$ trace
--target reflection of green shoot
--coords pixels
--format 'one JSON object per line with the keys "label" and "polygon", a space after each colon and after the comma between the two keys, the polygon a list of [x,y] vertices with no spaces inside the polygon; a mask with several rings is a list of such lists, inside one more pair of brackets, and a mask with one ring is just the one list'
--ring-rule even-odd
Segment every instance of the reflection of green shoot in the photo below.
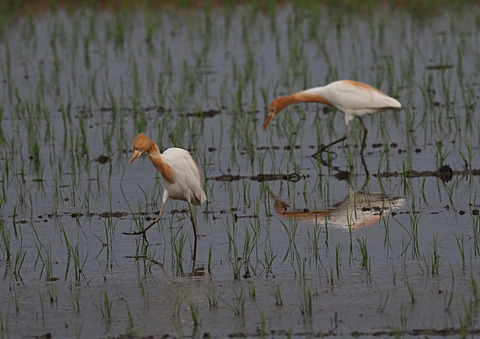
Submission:
{"label": "reflection of green shoot", "polygon": [[10,261],[11,253],[10,232],[9,230],[2,219],[0,219],[0,239],[2,244],[4,245],[0,247],[4,252],[6,257],[7,262],[9,259]]}
{"label": "reflection of green shoot", "polygon": [[253,282],[248,284],[248,290],[250,298],[254,300],[256,297],[256,288],[254,283]]}
{"label": "reflection of green shoot", "polygon": [[102,317],[106,319],[109,323],[111,320],[112,302],[109,297],[107,292],[106,290],[103,294],[103,302],[99,305],[95,304],[95,305],[102,315]]}
{"label": "reflection of green shoot", "polygon": [[454,294],[453,283],[452,285],[452,289],[450,290],[443,290],[442,293],[443,298],[444,308],[445,311],[449,311],[453,300]]}
{"label": "reflection of green shoot", "polygon": [[238,289],[240,290],[235,289],[233,293],[232,299],[232,303],[228,303],[226,300],[222,299],[222,300],[232,311],[236,316],[243,316],[245,311],[245,299],[244,292],[242,288]]}
{"label": "reflection of green shoot", "polygon": [[341,252],[341,247],[340,243],[338,243],[335,248],[335,260],[336,274],[338,280],[340,277],[340,270]]}
{"label": "reflection of green shoot", "polygon": [[408,277],[409,276],[405,276],[405,284],[407,288],[408,293],[410,297],[410,300],[412,304],[415,304],[416,300],[416,292],[415,285],[412,283],[410,281]]}
{"label": "reflection of green shoot", "polygon": [[303,288],[303,290],[300,308],[301,313],[304,318],[308,318],[312,316],[313,307],[312,298],[312,293],[310,289],[304,284],[302,284]]}
{"label": "reflection of green shoot", "polygon": [[214,308],[218,307],[218,302],[221,296],[221,293],[218,293],[216,290],[215,286],[210,282],[208,285],[207,293],[207,297],[209,304],[210,307]]}
{"label": "reflection of green shoot", "polygon": [[281,292],[280,285],[276,284],[273,288],[273,294],[275,298],[275,305],[278,306],[283,306],[283,302]]}
{"label": "reflection of green shoot", "polygon": [[471,272],[470,275],[470,279],[466,281],[466,284],[472,294],[474,298],[475,303],[476,302],[480,301],[479,287],[478,286],[477,281],[473,272]]}
{"label": "reflection of green shoot", "polygon": [[474,255],[476,256],[480,256],[480,216],[478,215],[472,215],[472,227],[473,239]]}
{"label": "reflection of green shoot", "polygon": [[173,317],[179,317],[182,307],[183,302],[185,298],[186,297],[180,297],[179,291],[177,289],[176,298],[174,303],[173,312]]}
{"label": "reflection of green shoot", "polygon": [[194,327],[198,327],[200,323],[200,321],[199,308],[197,304],[192,303],[189,307]]}
{"label": "reflection of green shoot", "polygon": [[389,292],[388,290],[386,294],[385,297],[381,291],[379,291],[379,305],[378,310],[380,313],[384,313],[386,307],[389,299]]}

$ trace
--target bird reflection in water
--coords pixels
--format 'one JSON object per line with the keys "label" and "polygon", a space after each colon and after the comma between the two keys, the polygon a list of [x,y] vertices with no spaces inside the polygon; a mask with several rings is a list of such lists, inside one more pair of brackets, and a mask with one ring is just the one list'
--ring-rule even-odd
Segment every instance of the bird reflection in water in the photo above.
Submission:
{"label": "bird reflection in water", "polygon": [[381,217],[386,215],[402,207],[405,202],[405,198],[399,197],[390,197],[380,194],[372,194],[361,191],[355,191],[349,186],[348,194],[345,199],[329,208],[317,211],[303,210],[291,210],[289,204],[281,200],[274,194],[270,191],[270,195],[273,200],[273,206],[278,215],[287,218],[296,218],[304,221],[321,222],[325,221],[334,226],[341,227],[351,227],[355,228],[369,226],[373,225],[380,221]]}

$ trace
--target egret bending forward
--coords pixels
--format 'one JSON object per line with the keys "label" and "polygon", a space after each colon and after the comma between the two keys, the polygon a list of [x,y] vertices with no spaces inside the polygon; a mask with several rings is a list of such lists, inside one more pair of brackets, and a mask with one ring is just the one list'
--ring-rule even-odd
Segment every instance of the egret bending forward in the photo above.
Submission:
{"label": "egret bending forward", "polygon": [[196,243],[197,237],[197,233],[194,215],[193,216],[192,204],[196,205],[200,205],[207,199],[202,187],[200,170],[188,151],[180,148],[170,148],[161,153],[157,145],[144,134],[142,132],[134,139],[133,144],[134,153],[129,164],[146,152],[153,164],[162,176],[164,189],[161,207],[157,218],[141,231],[128,233],[122,233],[128,235],[142,235],[146,239],[145,232],[160,220],[164,206],[168,198],[186,201],[189,207],[190,215]]}
{"label": "egret bending forward", "polygon": [[348,124],[354,117],[358,118],[364,131],[364,135],[362,143],[362,152],[365,145],[365,141],[367,136],[367,129],[362,119],[364,115],[372,114],[390,108],[401,108],[400,102],[377,89],[360,82],[349,80],[340,80],[321,87],[312,88],[283,97],[278,98],[273,100],[269,107],[269,113],[264,123],[263,128],[265,129],[271,120],[285,108],[290,105],[303,102],[315,102],[331,106],[344,113],[345,123],[345,131],[344,136],[320,148],[318,152],[312,156],[316,156],[331,146],[346,139],[347,137]]}

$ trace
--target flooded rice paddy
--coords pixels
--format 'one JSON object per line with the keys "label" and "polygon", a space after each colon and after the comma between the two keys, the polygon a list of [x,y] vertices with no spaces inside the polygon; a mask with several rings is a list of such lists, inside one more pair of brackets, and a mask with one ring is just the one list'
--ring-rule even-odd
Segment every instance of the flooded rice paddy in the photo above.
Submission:
{"label": "flooded rice paddy", "polygon": [[[0,338],[41,337],[77,337],[82,338],[272,336],[476,336],[480,331],[478,316],[480,301],[480,179],[479,132],[480,9],[472,3],[423,12],[384,5],[339,9],[311,2],[276,5],[266,2],[239,5],[186,7],[152,6],[104,8],[56,6],[27,8],[1,17],[0,70],[0,178]],[[268,104],[274,98],[341,79],[353,79],[370,84],[398,99],[404,108],[364,118],[369,131],[363,160],[360,151],[363,129],[355,120],[349,125],[349,138],[318,159],[310,157],[320,146],[344,135],[343,115],[316,103],[290,106],[262,130]],[[197,254],[192,258],[193,235],[185,201],[168,201],[161,222],[147,233],[148,241],[121,233],[139,230],[157,215],[163,190],[158,172],[145,157],[129,166],[132,139],[141,131],[147,134],[163,149],[174,146],[189,149],[202,170],[208,202],[195,209],[199,234]]]}

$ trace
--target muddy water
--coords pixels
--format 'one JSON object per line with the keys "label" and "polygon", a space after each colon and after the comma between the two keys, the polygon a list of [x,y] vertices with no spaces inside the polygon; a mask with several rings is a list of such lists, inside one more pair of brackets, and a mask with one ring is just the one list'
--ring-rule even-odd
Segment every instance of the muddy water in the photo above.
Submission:
{"label": "muddy water", "polygon": [[[0,329],[3,337],[43,336],[70,337],[279,335],[473,335],[478,333],[478,291],[480,242],[477,111],[478,85],[478,8],[456,8],[425,16],[398,8],[377,8],[373,11],[340,12],[327,7],[301,8],[290,5],[274,8],[246,7],[199,9],[58,10],[18,16],[8,24],[0,47],[2,118],[0,157],[2,177],[0,267],[4,274],[0,284]],[[265,132],[261,128],[266,105],[274,97],[346,77],[367,82],[400,99],[404,109],[365,118],[369,132],[363,161],[360,155],[361,127],[352,122],[348,140],[318,161],[310,156],[319,146],[344,134],[342,115],[314,104],[293,106],[276,118]],[[163,148],[173,146],[188,148],[203,170],[208,203],[195,209],[200,235],[196,258],[192,258],[192,229],[183,202],[168,202],[160,225],[149,231],[147,244],[139,238],[122,235],[146,224],[158,211],[162,189],[157,173],[146,158],[128,166],[132,139],[140,130],[151,136]],[[435,172],[447,164],[453,174],[445,176]]]}

